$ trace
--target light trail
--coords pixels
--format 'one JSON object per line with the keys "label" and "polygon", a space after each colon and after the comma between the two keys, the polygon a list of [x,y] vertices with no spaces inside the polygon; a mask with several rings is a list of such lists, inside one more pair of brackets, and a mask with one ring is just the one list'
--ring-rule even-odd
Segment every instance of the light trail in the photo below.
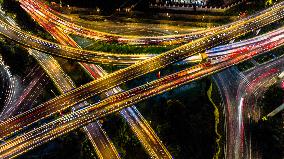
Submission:
{"label": "light trail", "polygon": [[[148,123],[135,107],[135,106],[124,109],[120,113],[126,120],[135,134],[138,138],[149,155],[153,158],[172,158],[170,154],[160,140]],[[105,158],[109,157],[110,153],[101,150],[102,148],[99,143],[102,142],[97,138],[97,134],[94,130],[98,129],[95,124],[91,124],[83,128],[87,131],[87,133],[89,138],[92,142],[98,154],[100,154],[101,158]],[[61,31],[55,27],[51,28],[52,27],[45,27],[51,34],[63,44],[72,46],[80,48],[75,41],[72,40],[69,36],[64,34],[59,32]],[[91,76],[94,80],[108,74],[100,66],[83,63],[79,63]],[[106,92],[106,97],[116,93],[123,91],[118,87],[110,91]],[[48,25],[43,22],[39,22],[43,27]]]}
{"label": "light trail", "polygon": [[[154,37],[149,37],[129,36],[112,34],[93,30],[77,25],[67,20],[60,18],[59,14],[53,10],[45,4],[38,0],[39,1],[23,0],[18,1],[23,5],[30,7],[34,11],[33,13],[39,15],[44,18],[49,19],[49,21],[63,28],[65,32],[68,32],[77,35],[85,37],[92,38],[96,40],[102,40],[111,42],[115,42],[131,44],[150,44],[154,45],[157,44],[168,45],[175,44],[183,42],[188,42],[194,39],[203,37],[209,35],[214,34],[214,32],[220,31],[229,27],[231,24],[225,25],[220,27],[213,28],[208,30],[194,33],[177,35],[162,36]],[[239,21],[247,20],[249,17]],[[274,6],[275,8],[280,4]],[[260,12],[260,14],[262,13],[264,12]],[[236,22],[232,24],[238,23]]]}
{"label": "light trail", "polygon": [[265,13],[240,24],[231,27],[220,32],[217,32],[214,36],[210,36],[194,41],[193,42],[162,54],[150,59],[143,61],[126,68],[110,74],[99,79],[89,83],[55,98],[35,108],[0,123],[1,137],[8,135],[16,130],[19,130],[30,123],[35,122],[43,117],[48,116],[56,112],[63,110],[88,98],[95,95],[105,91],[118,85],[124,82],[147,73],[164,67],[177,61],[181,60],[194,54],[203,51],[207,48],[218,44],[224,41],[229,40],[247,32],[265,25],[282,18],[283,16],[283,5],[281,8],[275,9],[270,12]]}
{"label": "light trail", "polygon": [[[219,74],[217,79],[215,79],[219,86],[220,90],[222,94],[223,101],[225,102],[226,120],[226,136],[227,134],[226,142],[225,157],[229,159],[240,158],[260,158],[254,155],[251,150],[250,133],[244,123],[245,122],[250,122],[247,120],[253,120],[258,121],[260,118],[260,110],[257,106],[257,100],[268,87],[266,86],[273,84],[278,77],[276,76],[279,74],[279,70],[283,69],[283,64],[284,58],[282,57],[278,59],[274,59],[274,62],[264,63],[266,64],[257,65],[256,68],[250,70],[242,73],[233,68],[225,71]],[[241,105],[241,108],[237,107]],[[249,134],[248,136],[247,131]]]}
{"label": "light trail", "polygon": [[2,35],[15,41],[26,47],[35,49],[39,51],[47,53],[53,55],[69,59],[77,60],[77,61],[93,63],[110,64],[118,64],[127,65],[132,64],[138,61],[148,59],[146,58],[152,57],[152,55],[136,54],[131,55],[129,54],[115,54],[103,52],[84,50],[66,46],[47,41],[24,32],[12,26],[8,25],[4,22],[0,20],[0,31]]}
{"label": "light trail", "polygon": [[[47,73],[61,93],[67,92],[67,91],[72,89],[75,88],[75,85],[69,76],[62,70],[60,66],[57,62],[53,57],[49,55],[45,55],[35,50],[29,49],[29,53],[37,60]],[[115,148],[113,144],[107,136],[105,132],[101,127],[101,124],[97,121],[87,126],[89,128],[85,128],[86,133],[94,147],[96,151],[98,156],[101,158],[110,159],[119,158],[119,155]],[[3,20],[6,20],[7,16],[0,14],[3,18]],[[17,23],[16,22],[12,21],[14,23],[10,23],[10,21],[7,21],[12,25]],[[80,104],[76,106],[74,107],[82,107],[82,103],[80,106]],[[90,130],[92,131],[87,131]]]}
{"label": "light trail", "polygon": [[[156,55],[146,54],[139,54],[139,58],[138,59],[136,55],[116,54],[108,55],[110,53],[102,53],[103,55],[108,56],[108,58],[104,57],[102,58],[106,60],[101,60],[101,61],[96,58],[95,57],[91,56],[89,51],[85,52],[86,51],[82,51],[84,52],[77,60],[84,62],[97,63],[103,63],[107,64],[108,63],[118,65],[127,65],[135,63],[138,61],[149,58],[154,56]],[[41,21],[49,24],[50,23],[49,20],[48,20],[41,16],[35,13],[38,13],[33,10],[34,9],[29,8],[29,6],[30,5],[26,4],[28,6],[23,6],[22,4],[22,8],[24,9],[33,16],[33,18],[37,20],[37,21]],[[259,39],[254,39],[254,41],[250,42],[244,42],[239,44],[235,46],[234,45],[226,46],[226,47],[228,50],[231,46],[232,48],[231,49],[241,46],[241,44],[246,45],[247,45],[253,42],[261,40],[261,38]],[[67,56],[61,54],[63,54],[63,53],[55,56],[62,56],[66,58],[69,58],[74,59],[74,56],[77,56],[76,53],[72,54],[73,55],[67,54]],[[213,51],[218,50],[222,51],[221,50],[225,48],[217,48],[208,51],[208,55],[209,54]],[[185,60],[187,62],[193,61],[193,62],[197,60],[190,58]],[[240,20],[240,22],[236,22],[228,25],[229,26],[239,23],[245,20]],[[48,27],[47,28],[55,27],[56,26],[50,25],[48,25],[44,27]],[[272,8],[277,8],[282,5],[279,4]],[[202,57],[197,57],[197,59],[201,59],[202,61]],[[98,52],[93,52],[93,55],[94,55]],[[267,10],[267,11],[271,10],[271,8]],[[61,26],[61,28],[64,28],[64,26]],[[89,52],[89,54],[89,55],[85,55],[88,54],[87,52]],[[64,52],[64,50],[60,50],[63,52]],[[115,57],[111,56],[114,55],[115,55]],[[127,56],[129,57],[124,57]],[[94,59],[94,58],[95,58],[95,62]]]}
{"label": "light trail", "polygon": [[9,66],[5,65],[4,62],[3,60],[2,62],[2,57],[0,54],[0,61],[1,71],[0,73],[4,80],[3,82],[4,92],[3,90],[4,96],[4,101],[2,110],[0,114],[0,116],[4,115],[12,106],[15,101],[16,101],[20,91],[20,87],[19,86],[20,84],[18,79],[13,75],[12,74],[10,70],[9,71]]}
{"label": "light trail", "polygon": [[[58,63],[52,56],[43,54],[36,51],[31,50],[30,52],[38,61],[41,65],[46,71],[51,79],[54,79],[57,85],[56,86],[61,93],[63,95],[65,91],[66,92],[75,88],[75,85],[71,79],[62,69]],[[98,120],[87,126],[88,128],[84,127],[84,129],[87,135],[95,149],[97,153],[98,157],[103,158],[109,159],[120,158],[119,155],[110,139],[108,137],[104,130],[103,130]],[[74,106],[74,108],[78,107],[82,107],[82,104],[78,104]],[[97,136],[94,139],[93,136]],[[57,66],[55,67],[52,66]]]}
{"label": "light trail", "polygon": [[[34,130],[21,135],[16,138],[9,141],[0,147],[0,157],[4,158],[13,157],[27,151],[27,147],[32,148],[52,139],[63,134],[73,130],[101,117],[109,114],[128,106],[169,90],[203,77],[209,75],[246,60],[251,58],[255,56],[264,51],[268,51],[273,48],[268,49],[265,47],[261,47],[263,48],[258,48],[239,55],[234,58],[230,58],[225,62],[214,64],[206,63],[208,64],[201,64],[167,76],[158,80],[148,83],[125,92],[119,93],[108,98],[96,104],[65,115],[62,117],[44,125]],[[278,47],[284,44],[284,39],[280,39],[277,44],[274,42],[274,47]]]}
{"label": "light trail", "polygon": [[[283,56],[280,58],[272,61],[262,65],[261,67],[258,67],[250,72],[246,77],[249,82],[249,87],[244,87],[244,82],[241,83],[238,89],[238,92],[243,92],[243,94],[240,93],[238,97],[242,97],[244,100],[242,119],[236,123],[242,123],[243,127],[241,127],[239,134],[235,140],[237,144],[234,148],[235,152],[235,156],[243,157],[246,156],[249,158],[254,158],[259,157],[257,153],[251,151],[251,134],[247,135],[245,132],[246,129],[249,129],[249,127],[243,124],[249,120],[258,120],[261,118],[260,113],[261,115],[260,109],[258,106],[258,100],[269,87],[277,82],[277,77],[284,68],[283,61],[284,59]],[[255,77],[263,77],[255,81]]]}
{"label": "light trail", "polygon": [[50,19],[50,23],[51,22],[64,29],[65,32],[71,33],[85,37],[91,38],[97,40],[102,40],[110,42],[113,41],[121,43],[134,44],[172,44],[180,43],[185,41],[189,41],[196,38],[204,36],[204,31],[199,32],[194,34],[188,34],[174,35],[155,37],[149,37],[129,36],[112,34],[93,30],[80,26],[65,20],[56,15],[51,12],[55,12],[54,11],[44,4],[39,2],[33,1],[20,1],[21,4],[29,7],[34,10],[35,10],[35,14],[37,14],[45,18]]}
{"label": "light trail", "polygon": [[[129,65],[137,62],[138,61],[144,60],[153,56],[154,55],[144,54],[138,54],[133,55],[121,54],[111,54],[111,53],[91,51],[83,50],[56,44],[33,36],[25,33],[16,28],[9,26],[4,23],[0,21],[0,30],[3,35],[16,41],[25,46],[33,48],[43,52],[58,56],[83,62],[96,63],[110,64],[119,65]],[[234,23],[234,25],[236,25],[243,22],[248,20],[242,20],[242,21]],[[274,7],[273,6],[274,10],[280,9],[278,8],[282,5],[277,5],[279,7]],[[214,32],[209,36],[214,36],[215,32]],[[222,29],[221,32],[225,30],[227,29]],[[268,9],[267,12],[268,13],[270,9]]]}
{"label": "light trail", "polygon": [[37,75],[24,90],[18,98],[18,99],[14,101],[14,102],[4,109],[3,109],[1,114],[0,115],[0,119],[1,121],[8,118],[9,117],[16,113],[16,110],[19,110],[19,107],[26,99],[32,92],[30,91],[34,91],[35,86],[39,84],[42,85],[41,81],[42,82],[43,82],[47,81],[43,78],[45,77],[44,73],[40,71]]}
{"label": "light trail", "polygon": [[[154,158],[171,158],[169,154],[165,148],[162,144],[162,143],[146,121],[138,111],[139,110],[135,109],[129,108],[125,110],[120,113],[125,117],[127,122],[129,122],[130,125],[132,130],[134,131],[138,138],[142,143],[149,154]],[[107,156],[107,151],[99,151],[102,147],[103,146],[98,147],[98,146],[100,142],[97,137],[97,133],[94,132],[95,128],[94,129],[95,125],[94,124],[85,127],[84,130],[94,130],[87,132],[87,133],[93,144],[96,148],[96,150],[98,150],[98,154],[101,154],[101,156]],[[89,73],[93,75],[92,77],[95,78],[101,77],[107,73],[102,70],[102,68],[98,66],[81,63],[82,66],[86,69],[90,71]],[[73,43],[72,41],[68,36],[60,39],[66,39],[65,43],[64,40],[59,40],[64,43],[77,46],[76,45],[74,41]],[[55,37],[60,37],[54,34],[60,30],[53,29],[54,31],[49,30]],[[135,118],[131,118],[131,116],[136,116]],[[144,133],[147,132],[151,132],[151,134],[149,133]],[[119,89],[115,89],[116,92]],[[108,92],[107,95],[112,92]],[[106,153],[102,155],[102,152]],[[149,140],[150,138],[154,140]],[[107,157],[103,157],[101,158],[105,158]]]}

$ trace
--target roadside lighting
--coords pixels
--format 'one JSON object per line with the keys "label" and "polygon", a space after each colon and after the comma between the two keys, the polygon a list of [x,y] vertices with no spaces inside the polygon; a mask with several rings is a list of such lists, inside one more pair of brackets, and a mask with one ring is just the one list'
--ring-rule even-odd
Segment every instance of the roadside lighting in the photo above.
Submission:
{"label": "roadside lighting", "polygon": [[100,8],[97,7],[96,10],[99,14],[100,11]]}

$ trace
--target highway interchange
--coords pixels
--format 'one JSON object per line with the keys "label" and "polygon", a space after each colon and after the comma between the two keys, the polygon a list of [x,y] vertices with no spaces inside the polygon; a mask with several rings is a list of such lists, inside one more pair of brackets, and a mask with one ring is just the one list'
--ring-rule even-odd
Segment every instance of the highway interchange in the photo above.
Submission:
{"label": "highway interchange", "polygon": [[[62,24],[62,21],[55,15],[48,12],[47,8],[39,7],[32,8],[32,2],[23,0],[21,6],[50,33],[61,43],[61,45],[41,39],[29,34],[10,24],[4,19],[0,19],[1,26],[0,30],[1,34],[29,48],[29,53],[35,57],[47,73],[62,94],[53,99],[20,114],[4,120],[0,123],[0,137],[6,141],[0,147],[0,158],[7,158],[15,157],[35,147],[82,126],[86,126],[85,130],[93,144],[97,149],[98,156],[101,158],[120,158],[115,149],[103,130],[100,127],[100,123],[94,121],[106,115],[122,110],[121,113],[129,123],[146,150],[152,158],[173,158],[171,156],[155,133],[136,108],[132,105],[153,96],[217,72],[283,45],[284,41],[283,33],[284,29],[281,28],[263,35],[247,40],[227,45],[220,46],[217,45],[224,43],[283,18],[284,14],[283,6],[283,2],[253,16],[228,25],[207,31],[207,34],[201,33],[205,37],[198,36],[198,32],[194,38],[199,38],[177,48],[158,55],[144,54],[136,54],[130,55],[89,51],[81,49],[78,44],[69,37],[64,31],[61,35],[59,27],[64,29],[69,28],[71,33],[78,32],[74,26],[69,23]],[[131,65],[108,75],[100,66],[92,64],[80,63],[95,80],[89,83],[76,88],[73,82],[64,72],[54,58],[50,55],[58,56],[82,62],[125,65]],[[124,91],[121,90],[118,86],[128,81],[183,60],[188,59],[196,54],[200,55],[202,63],[173,74],[168,75],[143,85]],[[85,31],[81,29],[80,35],[90,38],[103,38],[108,41],[107,37],[113,39],[115,38],[118,43],[132,42],[134,38],[127,36],[122,39],[128,39],[123,41],[120,37],[83,28]],[[34,124],[71,107],[76,109],[44,124]],[[106,98],[97,103],[91,104],[83,102],[89,98],[98,95],[105,92]],[[181,36],[168,38],[162,37],[154,37],[164,42],[170,39],[182,39],[189,40],[183,35]],[[139,37],[138,41],[148,45],[147,40],[152,41],[149,37]],[[43,75],[39,75],[32,84],[36,84]],[[44,19],[47,15],[51,19],[50,23]],[[46,15],[41,15],[39,11],[43,11]],[[37,11],[32,13],[31,8]],[[15,133],[19,136],[13,137]],[[213,46],[218,46],[210,50]]]}
{"label": "highway interchange", "polygon": [[[124,117],[131,127],[131,128],[147,151],[149,155],[155,158],[171,158],[170,154],[169,154],[160,140],[146,121],[136,108],[135,106],[124,109],[121,111],[121,115]],[[115,158],[119,156],[115,149],[114,150],[113,145],[105,134],[101,127],[97,121],[83,128],[87,130],[88,135],[90,138],[92,133],[92,138],[91,140],[98,154],[103,158]],[[100,66],[91,64],[81,63],[80,64],[89,74],[93,79],[99,78],[107,74]],[[58,29],[56,30],[54,29],[49,33],[54,34],[54,37],[59,37],[57,41],[61,41],[64,45],[66,43],[72,46],[81,48],[67,35],[62,38],[56,35],[63,35]],[[120,92],[122,90],[118,87],[111,91],[105,92],[106,96],[109,96],[114,93]],[[46,26],[46,24],[42,24],[42,26]],[[65,43],[63,39],[67,39]],[[89,128],[93,131],[88,131]],[[50,28],[45,28],[48,30]],[[62,78],[61,79],[62,82]]]}

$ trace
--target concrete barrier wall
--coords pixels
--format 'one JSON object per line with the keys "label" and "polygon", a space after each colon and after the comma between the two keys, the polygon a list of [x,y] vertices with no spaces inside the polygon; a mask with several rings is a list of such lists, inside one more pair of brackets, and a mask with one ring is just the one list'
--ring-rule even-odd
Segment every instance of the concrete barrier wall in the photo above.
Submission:
{"label": "concrete barrier wall", "polygon": [[150,8],[166,9],[173,10],[190,11],[196,11],[213,12],[224,12],[232,7],[233,7],[242,3],[244,1],[242,0],[241,1],[234,3],[228,6],[222,7],[203,6],[194,6],[193,4],[177,3],[172,4],[168,4],[154,3],[156,4],[150,3]]}

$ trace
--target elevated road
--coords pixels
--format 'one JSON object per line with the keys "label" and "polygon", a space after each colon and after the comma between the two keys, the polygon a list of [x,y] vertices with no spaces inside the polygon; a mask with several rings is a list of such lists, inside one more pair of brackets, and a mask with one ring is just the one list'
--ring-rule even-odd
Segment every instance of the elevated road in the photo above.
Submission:
{"label": "elevated road", "polygon": [[[267,36],[271,37],[274,34],[270,34],[268,35],[264,35],[260,36],[247,40],[239,42],[216,47],[212,49],[208,50],[204,53],[198,55],[192,56],[179,63],[180,64],[196,62],[200,62],[208,57],[222,56],[223,55],[241,48],[241,47],[245,47],[242,49],[246,49],[254,46],[261,42],[265,41],[266,38],[267,40]],[[48,21],[43,17],[35,13],[34,10],[26,9],[28,8],[28,4],[24,3],[22,6],[34,19],[40,23],[40,24],[45,23],[43,26],[47,29],[51,30],[54,29],[56,30],[57,28],[58,27],[62,30],[65,28],[59,26],[54,25]],[[58,37],[63,37],[61,36],[65,37],[60,40],[65,43],[71,43],[74,47],[76,46],[75,42],[71,39],[72,40],[68,40],[68,37],[66,37],[65,33],[57,32],[59,33],[53,33],[53,36],[58,39]],[[155,55],[148,55],[144,57],[146,58],[150,57]],[[136,63],[136,60],[132,61]]]}
{"label": "elevated road", "polygon": [[[266,47],[272,45],[268,43],[264,47],[251,50],[245,53],[234,56],[234,58],[229,58],[225,62],[215,63],[216,64],[209,63],[201,64],[184,70],[177,73],[166,76],[160,79],[141,86],[137,87],[125,92],[119,93],[108,98],[96,104],[65,115],[53,121],[31,131],[17,137],[0,146],[0,157],[5,158],[16,156],[30,149],[39,144],[41,144],[72,130],[73,130],[101,117],[104,116],[141,101],[150,97],[190,82],[221,70],[251,58],[255,56],[264,51],[270,51]],[[274,47],[280,46],[284,44],[284,39],[280,39],[277,43],[273,42]]]}
{"label": "elevated road", "polygon": [[0,56],[0,75],[3,79],[3,83],[2,84],[3,88],[4,88],[2,93],[4,98],[2,99],[3,103],[1,110],[0,117],[2,114],[2,116],[9,110],[13,107],[13,105],[16,101],[19,95],[21,90],[19,81],[17,77],[13,75],[12,74],[9,68],[9,66],[5,65],[1,55]]}
{"label": "elevated road", "polygon": [[[36,82],[35,83],[37,84],[31,83],[25,88],[28,90],[23,92],[21,96],[23,100],[22,101],[18,101],[19,105],[19,111],[18,109],[15,113],[15,115],[25,111],[32,108],[33,107],[37,105],[38,105],[39,100],[37,99],[42,96],[47,85],[51,81],[46,77],[48,76],[44,75]],[[32,79],[32,81],[35,81],[35,79]]]}
{"label": "elevated road", "polygon": [[0,55],[0,68],[1,86],[1,92],[0,96],[1,102],[0,100],[1,106],[2,104],[5,108],[5,104],[6,105],[12,102],[14,93],[14,86],[16,85],[12,84],[15,82],[10,71],[8,66],[6,66],[4,62],[1,53]]}
{"label": "elevated road", "polygon": [[175,44],[192,40],[193,39],[204,36],[205,31],[201,31],[197,33],[187,34],[174,35],[154,37],[148,37],[130,36],[120,35],[103,32],[98,31],[83,27],[67,20],[63,19],[50,8],[46,5],[42,3],[39,1],[33,1],[23,0],[19,2],[26,7],[28,7],[35,12],[33,13],[41,16],[46,19],[49,19],[50,22],[60,27],[61,28],[63,28],[66,33],[70,33],[81,36],[91,38],[97,40],[101,40],[109,42],[114,42],[132,44],[154,44],[152,45],[159,44]]}
{"label": "elevated road", "polygon": [[135,60],[136,61],[144,60],[152,56],[150,55],[137,54],[133,55],[121,54],[120,55],[116,54],[101,52],[91,51],[79,49],[58,44],[44,40],[26,33],[20,30],[19,29],[9,25],[2,21],[0,21],[0,33],[6,37],[11,39],[19,43],[24,46],[43,52],[53,55],[65,58],[76,60],[82,62],[96,63],[107,64],[122,64],[126,65],[133,64]]}
{"label": "elevated road", "polygon": [[[36,76],[24,90],[15,101],[3,109],[0,115],[0,119],[1,121],[8,118],[9,117],[16,114],[19,109],[20,111],[20,106],[26,99],[26,98],[32,94],[32,91],[35,91],[36,85],[41,85],[43,84],[48,80],[44,79],[46,77],[43,71],[39,71],[35,73]],[[42,87],[44,87],[43,85]]]}
{"label": "elevated road", "polygon": [[[64,72],[58,63],[52,56],[41,53],[34,50],[30,50],[31,55],[32,55],[36,58],[39,63],[46,71],[51,79],[54,79],[56,86],[62,94],[63,94],[68,91],[75,88],[75,85],[68,75]],[[96,151],[99,158],[103,158],[110,159],[120,158],[118,153],[113,144],[109,138],[104,130],[103,130],[99,121],[95,121],[87,126],[88,127],[84,127],[86,134],[90,140]],[[89,105],[87,104],[83,104],[82,103],[74,106],[74,108],[78,107],[82,107],[84,105]]]}
{"label": "elevated road", "polygon": [[[183,42],[188,42],[194,39],[203,37],[209,35],[214,34],[214,32],[220,31],[229,27],[231,24],[226,25],[219,27],[213,28],[208,30],[187,34],[173,35],[165,36],[149,37],[129,36],[112,34],[98,31],[83,27],[80,25],[75,24],[72,21],[65,18],[61,18],[62,16],[53,10],[45,4],[39,0],[35,1],[29,0],[20,0],[20,3],[26,7],[30,8],[34,14],[36,14],[44,19],[48,19],[52,23],[53,23],[61,28],[66,32],[85,37],[91,38],[97,40],[101,40],[113,42],[132,44],[153,44],[151,45],[159,44],[168,45],[175,44]],[[278,6],[273,6],[276,7]]]}
{"label": "elevated road", "polygon": [[[80,50],[75,48],[64,46],[49,42],[39,38],[31,36],[30,35],[16,30],[12,30],[13,28],[4,27],[7,29],[2,32],[5,36],[12,38],[12,39],[17,41],[28,47],[32,47],[36,49],[53,55],[62,57],[79,61],[83,62],[96,63],[110,64],[119,65],[128,65],[133,64],[139,61],[147,59],[154,56],[155,55],[147,54],[137,54],[133,55],[121,54],[115,54],[103,52],[97,52],[84,50]],[[31,9],[27,8],[29,6],[21,6],[29,12],[31,12],[36,16],[36,12]],[[33,17],[39,21],[44,21],[49,23],[49,21],[48,20],[41,17],[35,17]],[[228,25],[230,26],[245,21],[245,19]],[[278,4],[272,8],[278,9],[277,8],[282,5]],[[265,11],[267,11],[267,12],[272,9],[271,8]],[[214,34],[214,32],[211,32],[210,35]],[[53,27],[51,26],[45,26],[48,27]]]}
{"label": "elevated road", "polygon": [[[121,112],[121,114],[126,120],[135,134],[138,138],[144,148],[151,158],[172,158],[170,154],[160,140],[148,123],[135,107],[135,106],[124,109]],[[84,129],[88,135],[89,139],[91,140],[97,152],[101,158],[115,158],[110,154],[114,154],[107,151],[104,147],[110,147],[108,143],[100,144],[103,140],[101,141],[99,137],[98,137],[100,133],[97,132],[99,128],[96,123],[92,124],[87,125]],[[41,21],[40,24],[54,36],[60,43],[71,46],[80,48],[75,41],[72,40],[69,36],[64,34],[60,30],[55,27],[52,28],[48,27],[44,27],[48,25]],[[100,66],[83,63],[79,63],[90,75],[94,79],[100,78],[107,74]],[[112,90],[105,93],[107,97],[122,90],[118,87]],[[99,121],[94,121],[97,122]]]}
{"label": "elevated road", "polygon": [[256,153],[251,151],[251,146],[250,135],[244,132],[248,132],[248,127],[244,124],[249,122],[248,119],[255,120],[259,120],[261,112],[257,104],[256,99],[260,97],[270,85],[274,83],[283,68],[283,62],[284,58],[282,57],[265,64],[256,66],[255,68],[246,72],[242,73],[233,68],[228,69],[218,74],[214,75],[214,79],[217,83],[223,99],[225,105],[226,117],[226,150],[225,154],[226,158],[230,159],[239,158],[257,158]]}
{"label": "elevated road", "polygon": [[140,62],[129,67],[103,77],[99,79],[66,93],[47,102],[37,107],[19,115],[2,122],[0,125],[1,135],[3,137],[17,130],[21,129],[25,125],[29,125],[29,123],[34,122],[42,118],[42,117],[51,115],[50,112],[58,112],[65,109],[86,99],[90,97],[103,92],[120,84],[129,80],[147,73],[164,67],[175,62],[183,59],[192,55],[203,51],[209,47],[216,45],[224,41],[229,40],[237,36],[270,23],[283,17],[283,5],[281,8],[275,9],[270,12],[265,13],[240,24],[236,25],[217,33],[212,36],[207,37],[194,41],[193,42],[162,54],[150,59]]}
{"label": "elevated road", "polygon": [[[62,94],[76,87],[75,86],[75,85],[71,79],[62,69],[58,63],[52,56],[48,55],[42,53],[37,51],[38,50],[29,49],[29,53],[38,61],[41,66],[49,76],[51,78],[55,85]],[[115,148],[113,144],[108,137],[105,132],[101,127],[101,124],[97,121],[96,121],[91,124],[89,124],[87,128],[85,126],[84,129],[86,133],[86,134],[90,140],[90,141],[93,145],[97,153],[97,154],[100,158],[111,159],[120,158],[118,153]],[[8,20],[8,16],[1,12],[0,15],[1,19],[6,22],[17,27],[17,24],[12,19]],[[31,82],[31,87],[29,87],[24,91],[26,92],[30,92],[30,91],[33,87],[35,84],[35,82]],[[75,107],[81,107],[89,103],[84,102],[83,104],[81,103],[74,106]],[[24,93],[24,97],[29,93]],[[20,98],[21,101],[25,98]],[[19,106],[20,102],[16,105]],[[33,75],[33,72],[29,74]],[[23,80],[27,80],[26,78]],[[5,118],[4,115],[3,118]]]}
{"label": "elevated road", "polygon": [[[133,55],[123,54],[115,54],[109,53],[83,50],[66,46],[56,44],[33,36],[24,32],[23,32],[16,28],[8,25],[1,21],[0,22],[0,32],[5,36],[20,43],[21,44],[27,47],[33,48],[40,51],[53,55],[75,60],[82,62],[109,64],[120,65],[128,65],[133,64],[139,61],[147,59],[154,56],[147,54],[137,54]],[[242,20],[231,25],[236,25],[248,20]],[[281,5],[277,4],[273,9],[278,10]],[[211,32],[210,36],[214,36],[215,32]],[[268,9],[266,14],[272,11]],[[221,33],[224,29],[220,31]]]}

